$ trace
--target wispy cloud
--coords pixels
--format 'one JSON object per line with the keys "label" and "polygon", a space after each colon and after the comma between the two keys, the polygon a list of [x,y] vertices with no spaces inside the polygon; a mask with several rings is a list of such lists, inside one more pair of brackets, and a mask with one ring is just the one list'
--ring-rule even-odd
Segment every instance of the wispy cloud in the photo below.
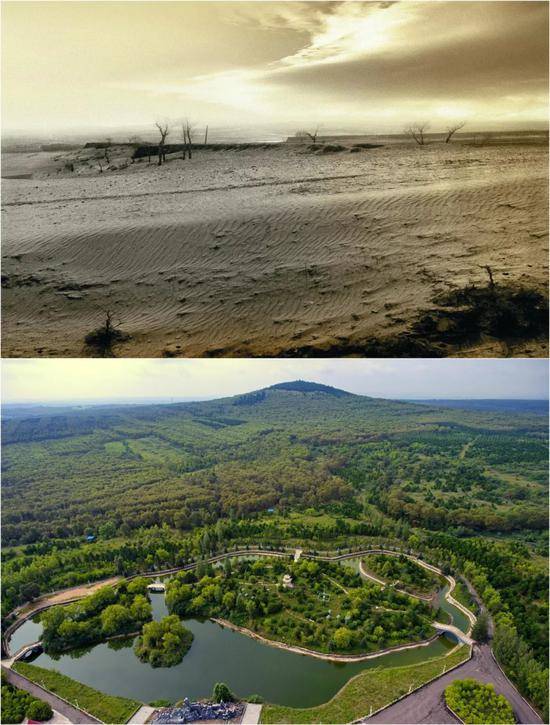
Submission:
{"label": "wispy cloud", "polygon": [[396,31],[410,22],[415,17],[414,4],[381,4],[348,2],[335,5],[319,17],[316,26],[312,31],[310,42],[301,50],[282,59],[271,67],[298,66],[345,62],[387,49],[397,42]]}
{"label": "wispy cloud", "polygon": [[414,4],[359,2],[327,3],[305,3],[298,2],[279,5],[250,4],[244,9],[229,9],[228,18],[233,23],[251,22],[272,29],[286,27],[306,35],[308,39],[298,51],[260,67],[247,67],[188,77],[180,83],[153,83],[109,84],[115,87],[129,87],[154,94],[175,94],[185,98],[251,111],[270,105],[270,89],[264,85],[264,81],[279,77],[292,70],[314,67],[325,64],[344,63],[370,55],[398,44],[397,30],[411,22],[415,16]]}
{"label": "wispy cloud", "polygon": [[[434,127],[467,117],[468,128],[521,127],[542,124],[546,121],[547,53],[547,4],[542,2],[457,2],[409,0],[401,2],[294,2],[163,3],[164,20],[163,46],[147,48],[147,61],[136,67],[128,63],[107,65],[110,52],[121,54],[124,43],[112,43],[99,57],[110,72],[99,73],[96,85],[88,81],[89,64],[83,81],[73,82],[70,72],[57,91],[59,99],[80,92],[80,102],[71,105],[79,115],[97,98],[92,111],[104,118],[108,111],[141,122],[158,115],[174,119],[189,115],[199,122],[221,125],[276,125],[278,132],[317,122],[328,128],[397,132],[410,119],[431,118]],[[38,91],[22,94],[25,83],[11,83],[24,99],[24,108],[39,101],[42,87],[52,96],[53,80],[38,85],[39,70],[18,70]],[[150,33],[154,3],[131,4],[142,8],[141,31]],[[188,34],[173,33],[182,22]],[[98,3],[102,13],[108,13],[109,3]],[[65,61],[60,67],[64,73],[71,65]],[[194,12],[177,15],[189,6]],[[26,38],[27,19],[20,36]]]}

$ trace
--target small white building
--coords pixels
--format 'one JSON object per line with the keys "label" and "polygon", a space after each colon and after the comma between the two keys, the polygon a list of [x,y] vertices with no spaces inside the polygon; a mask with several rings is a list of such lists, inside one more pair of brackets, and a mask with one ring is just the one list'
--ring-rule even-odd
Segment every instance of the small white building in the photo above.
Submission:
{"label": "small white building", "polygon": [[282,582],[284,587],[287,588],[293,588],[294,584],[293,586],[292,578],[289,574],[285,574],[283,577]]}

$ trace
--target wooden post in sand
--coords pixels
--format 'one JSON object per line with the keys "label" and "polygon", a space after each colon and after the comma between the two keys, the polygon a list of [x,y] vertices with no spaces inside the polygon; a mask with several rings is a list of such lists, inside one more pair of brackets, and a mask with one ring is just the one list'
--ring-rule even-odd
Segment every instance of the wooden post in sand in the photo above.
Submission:
{"label": "wooden post in sand", "polygon": [[205,145],[207,144],[208,132],[208,124],[205,129],[204,144]]}

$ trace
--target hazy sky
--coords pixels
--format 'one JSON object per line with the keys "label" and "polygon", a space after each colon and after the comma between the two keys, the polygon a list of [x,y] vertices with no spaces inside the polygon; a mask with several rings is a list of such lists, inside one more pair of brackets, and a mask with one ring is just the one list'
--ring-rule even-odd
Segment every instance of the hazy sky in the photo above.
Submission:
{"label": "hazy sky", "polygon": [[538,359],[454,359],[394,360],[334,359],[321,360],[261,359],[182,359],[178,360],[148,359],[28,359],[24,360],[4,360],[2,366],[3,402],[24,401],[61,401],[117,398],[162,397],[219,397],[253,390],[279,382],[301,379],[328,384],[356,393],[381,397],[548,398],[547,361]]}
{"label": "hazy sky", "polygon": [[469,128],[527,128],[546,123],[548,31],[548,4],[544,2],[455,2],[403,0],[399,2],[77,2],[25,2],[2,2],[3,122],[6,131],[17,129],[48,131],[85,127],[149,124],[156,119],[189,117],[201,126],[262,126],[283,131],[321,124],[324,130],[401,131],[405,123],[429,119],[435,132],[454,120],[467,119]]}

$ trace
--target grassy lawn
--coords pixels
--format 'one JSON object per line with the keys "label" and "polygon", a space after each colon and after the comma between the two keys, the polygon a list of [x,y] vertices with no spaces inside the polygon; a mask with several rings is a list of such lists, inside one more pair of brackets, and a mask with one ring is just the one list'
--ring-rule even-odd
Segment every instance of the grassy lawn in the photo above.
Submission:
{"label": "grassy lawn", "polygon": [[373,712],[406,693],[411,685],[414,689],[441,673],[445,664],[447,669],[467,659],[469,651],[468,646],[463,646],[451,655],[436,658],[423,663],[393,668],[368,670],[355,676],[327,703],[313,708],[301,709],[266,704],[262,709],[261,723],[347,723],[369,714],[372,705]]}
{"label": "grassy lawn", "polygon": [[72,704],[85,710],[93,716],[106,723],[125,723],[142,704],[137,701],[105,694],[55,671],[48,670],[28,663],[17,662],[12,666],[15,671],[63,698]]}

